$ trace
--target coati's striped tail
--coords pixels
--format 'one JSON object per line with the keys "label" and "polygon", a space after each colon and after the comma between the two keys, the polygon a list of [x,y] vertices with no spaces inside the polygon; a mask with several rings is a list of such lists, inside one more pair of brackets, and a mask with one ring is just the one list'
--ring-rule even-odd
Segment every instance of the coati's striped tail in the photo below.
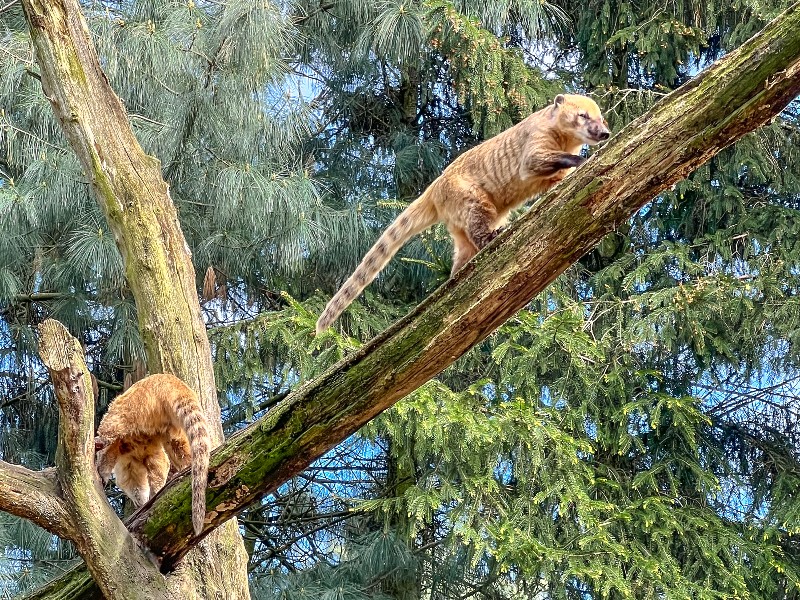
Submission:
{"label": "coati's striped tail", "polygon": [[192,478],[192,520],[194,532],[197,536],[202,531],[206,510],[206,501],[205,497],[210,450],[210,430],[208,422],[195,393],[187,387],[184,393],[179,396],[174,406],[175,412],[189,441],[191,452]]}
{"label": "coati's striped tail", "polygon": [[431,226],[438,221],[437,212],[429,198],[430,188],[408,206],[386,230],[368,252],[354,272],[328,303],[316,324],[316,333],[320,333],[330,326],[336,319],[360,294],[367,285],[375,278],[391,259],[410,238]]}

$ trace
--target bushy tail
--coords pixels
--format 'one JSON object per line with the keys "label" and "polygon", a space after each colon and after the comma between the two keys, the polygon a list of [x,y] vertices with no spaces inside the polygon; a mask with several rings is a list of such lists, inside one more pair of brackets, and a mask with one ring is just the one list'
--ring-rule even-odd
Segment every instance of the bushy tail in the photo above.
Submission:
{"label": "bushy tail", "polygon": [[186,391],[179,398],[174,408],[183,429],[189,441],[191,452],[192,478],[192,520],[194,532],[197,536],[202,531],[206,510],[206,500],[205,496],[208,473],[209,456],[211,448],[209,424],[195,393],[187,386]]}
{"label": "bushy tail", "polygon": [[316,333],[320,333],[330,326],[336,319],[363,290],[380,272],[391,259],[409,239],[437,222],[438,218],[435,208],[428,198],[430,187],[422,196],[410,204],[389,226],[365,256],[354,272],[328,303],[316,324]]}

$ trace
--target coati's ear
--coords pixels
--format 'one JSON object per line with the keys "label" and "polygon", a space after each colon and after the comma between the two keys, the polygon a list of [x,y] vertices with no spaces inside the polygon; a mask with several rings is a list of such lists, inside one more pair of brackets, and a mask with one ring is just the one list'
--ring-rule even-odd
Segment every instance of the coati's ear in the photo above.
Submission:
{"label": "coati's ear", "polygon": [[106,440],[98,436],[96,437],[95,438],[95,451],[97,451],[101,450],[105,448],[107,444]]}
{"label": "coati's ear", "polygon": [[559,94],[555,97],[554,102],[554,106],[559,106],[563,104],[566,100],[564,95],[563,94]]}

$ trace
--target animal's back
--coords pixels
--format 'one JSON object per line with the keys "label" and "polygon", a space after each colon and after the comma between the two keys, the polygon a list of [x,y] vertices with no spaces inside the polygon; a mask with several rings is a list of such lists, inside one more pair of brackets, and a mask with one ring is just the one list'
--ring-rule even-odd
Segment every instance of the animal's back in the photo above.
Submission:
{"label": "animal's back", "polygon": [[185,396],[191,397],[193,393],[183,381],[171,374],[156,374],[147,377],[134,384],[114,400],[109,410],[124,424],[125,433],[132,436],[143,435],[157,435],[165,432],[172,426],[181,426],[176,419],[177,404],[186,405]]}
{"label": "animal's back", "polygon": [[[528,116],[517,124],[462,154],[453,161],[443,174],[454,180],[465,180],[480,186],[481,190],[491,196],[494,205],[499,211],[510,210],[548,187],[548,178],[530,177],[523,179],[520,164],[523,153],[527,147],[534,146],[538,152],[557,151],[560,145],[553,127],[548,123],[551,107],[546,107]],[[581,144],[576,144],[575,151],[579,150]]]}

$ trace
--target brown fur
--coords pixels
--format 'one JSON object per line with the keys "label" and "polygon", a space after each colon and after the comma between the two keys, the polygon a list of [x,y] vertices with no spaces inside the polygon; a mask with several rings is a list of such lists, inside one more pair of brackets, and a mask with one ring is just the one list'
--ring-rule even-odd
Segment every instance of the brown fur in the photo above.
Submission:
{"label": "brown fur", "polygon": [[518,124],[459,156],[444,171],[388,228],[366,255],[354,273],[328,303],[316,325],[317,334],[327,328],[378,274],[402,246],[413,236],[438,222],[444,222],[454,241],[454,255],[451,276],[497,235],[509,212],[533,196],[551,188],[586,160],[578,154],[583,144],[595,144],[607,138],[610,133],[596,103],[587,97],[578,95],[558,95],[553,104],[531,115]]}
{"label": "brown fur", "polygon": [[205,495],[210,449],[209,425],[195,392],[177,377],[167,374],[155,374],[138,381],[112,402],[97,431],[96,443],[98,472],[105,485],[113,472],[117,484],[137,507],[142,506],[164,486],[172,467],[176,471],[192,465],[192,520],[195,533],[200,534],[205,516]]}

